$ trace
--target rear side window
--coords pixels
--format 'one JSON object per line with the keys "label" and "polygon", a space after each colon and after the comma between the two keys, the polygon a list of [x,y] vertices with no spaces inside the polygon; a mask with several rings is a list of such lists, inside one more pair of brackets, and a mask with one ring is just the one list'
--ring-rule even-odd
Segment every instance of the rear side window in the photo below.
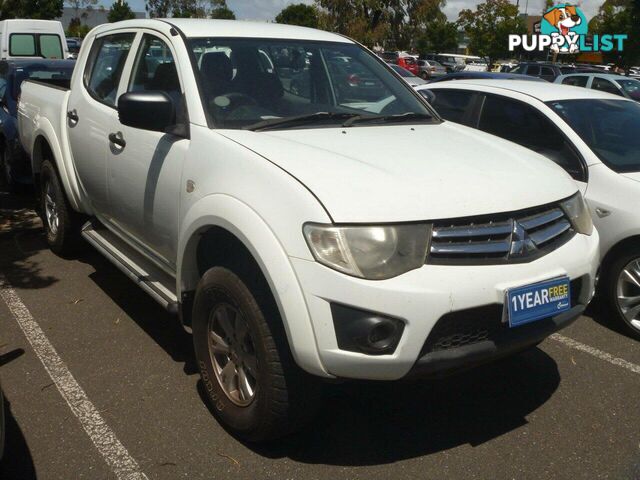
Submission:
{"label": "rear side window", "polygon": [[585,181],[584,169],[580,158],[558,128],[546,117],[533,107],[522,102],[502,97],[491,95],[487,95],[484,102],[478,128],[484,131],[521,145],[545,156],[560,166],[576,180]]}
{"label": "rear side window", "polygon": [[430,103],[442,117],[447,120],[458,123],[463,123],[466,113],[471,107],[474,96],[473,92],[454,89],[435,89],[431,90],[435,95],[435,99]]}
{"label": "rear side window", "polygon": [[567,77],[562,80],[562,84],[582,87],[586,87],[588,81],[588,77],[584,76],[570,76],[568,77]]}
{"label": "rear side window", "polygon": [[94,42],[87,65],[87,69],[84,75],[85,86],[92,97],[108,106],[115,107],[116,103],[116,96],[122,71],[134,37],[135,33],[123,33],[99,38]]}
{"label": "rear side window", "polygon": [[527,67],[527,75],[536,76],[540,75],[540,67],[538,66],[533,66],[531,65]]}
{"label": "rear side window", "polygon": [[60,37],[57,35],[42,34],[44,35],[39,35],[38,42],[39,40],[40,54],[46,58],[60,59],[63,58],[63,54],[61,42]]}
{"label": "rear side window", "polygon": [[592,89],[601,91],[621,96],[623,95],[614,84],[607,80],[601,78],[595,77],[592,83]]}
{"label": "rear side window", "polygon": [[544,77],[553,77],[555,76],[554,71],[552,68],[548,67],[541,67],[541,75]]}

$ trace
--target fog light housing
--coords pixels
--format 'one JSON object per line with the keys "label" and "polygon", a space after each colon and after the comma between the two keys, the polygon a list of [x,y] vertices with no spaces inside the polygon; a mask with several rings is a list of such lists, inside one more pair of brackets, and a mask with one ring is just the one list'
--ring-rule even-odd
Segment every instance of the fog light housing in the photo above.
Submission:
{"label": "fog light housing", "polygon": [[374,312],[362,310],[338,304],[332,303],[331,309],[338,347],[343,350],[372,355],[388,355],[393,354],[401,338],[404,328],[404,322],[399,319],[390,317]]}

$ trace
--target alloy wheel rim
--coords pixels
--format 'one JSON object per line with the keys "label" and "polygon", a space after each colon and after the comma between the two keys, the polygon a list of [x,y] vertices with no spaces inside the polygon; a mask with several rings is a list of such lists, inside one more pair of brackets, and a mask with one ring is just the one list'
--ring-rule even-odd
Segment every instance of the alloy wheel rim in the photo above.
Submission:
{"label": "alloy wheel rim", "polygon": [[220,303],[211,312],[208,324],[208,347],[215,374],[219,384],[227,397],[235,404],[241,407],[246,407],[253,401],[257,387],[257,357],[247,322],[237,308],[227,303]]}
{"label": "alloy wheel rim", "polygon": [[640,330],[640,257],[632,260],[622,269],[617,282],[617,303],[620,310],[628,323],[635,329]]}
{"label": "alloy wheel rim", "polygon": [[51,182],[47,180],[45,191],[45,214],[47,222],[48,228],[53,235],[57,235],[59,224],[59,217],[58,213],[57,204],[55,200],[55,196],[53,188]]}

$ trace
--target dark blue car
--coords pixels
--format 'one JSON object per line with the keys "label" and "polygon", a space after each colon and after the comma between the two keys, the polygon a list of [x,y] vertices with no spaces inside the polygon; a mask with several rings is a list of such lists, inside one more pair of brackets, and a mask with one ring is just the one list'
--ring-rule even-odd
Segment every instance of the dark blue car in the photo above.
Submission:
{"label": "dark blue car", "polygon": [[15,190],[21,185],[32,183],[30,164],[21,146],[17,130],[17,108],[22,82],[27,79],[37,80],[62,87],[68,88],[75,61],[71,60],[57,60],[35,59],[13,59],[0,61],[0,174],[4,183],[11,190]]}

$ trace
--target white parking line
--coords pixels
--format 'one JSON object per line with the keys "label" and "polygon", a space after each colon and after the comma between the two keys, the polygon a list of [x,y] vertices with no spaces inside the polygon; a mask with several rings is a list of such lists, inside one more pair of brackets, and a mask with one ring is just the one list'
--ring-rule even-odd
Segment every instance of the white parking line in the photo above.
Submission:
{"label": "white parking line", "polygon": [[99,452],[119,480],[146,480],[147,478],[140,468],[137,462],[131,456],[99,413],[75,379],[27,308],[7,281],[4,275],[0,274],[0,296],[5,302],[46,370],[73,413],[77,418]]}
{"label": "white parking line", "polygon": [[579,342],[570,338],[556,333],[551,335],[550,338],[574,349],[584,352],[609,363],[626,369],[636,374],[640,374],[640,366],[632,363],[590,346]]}

